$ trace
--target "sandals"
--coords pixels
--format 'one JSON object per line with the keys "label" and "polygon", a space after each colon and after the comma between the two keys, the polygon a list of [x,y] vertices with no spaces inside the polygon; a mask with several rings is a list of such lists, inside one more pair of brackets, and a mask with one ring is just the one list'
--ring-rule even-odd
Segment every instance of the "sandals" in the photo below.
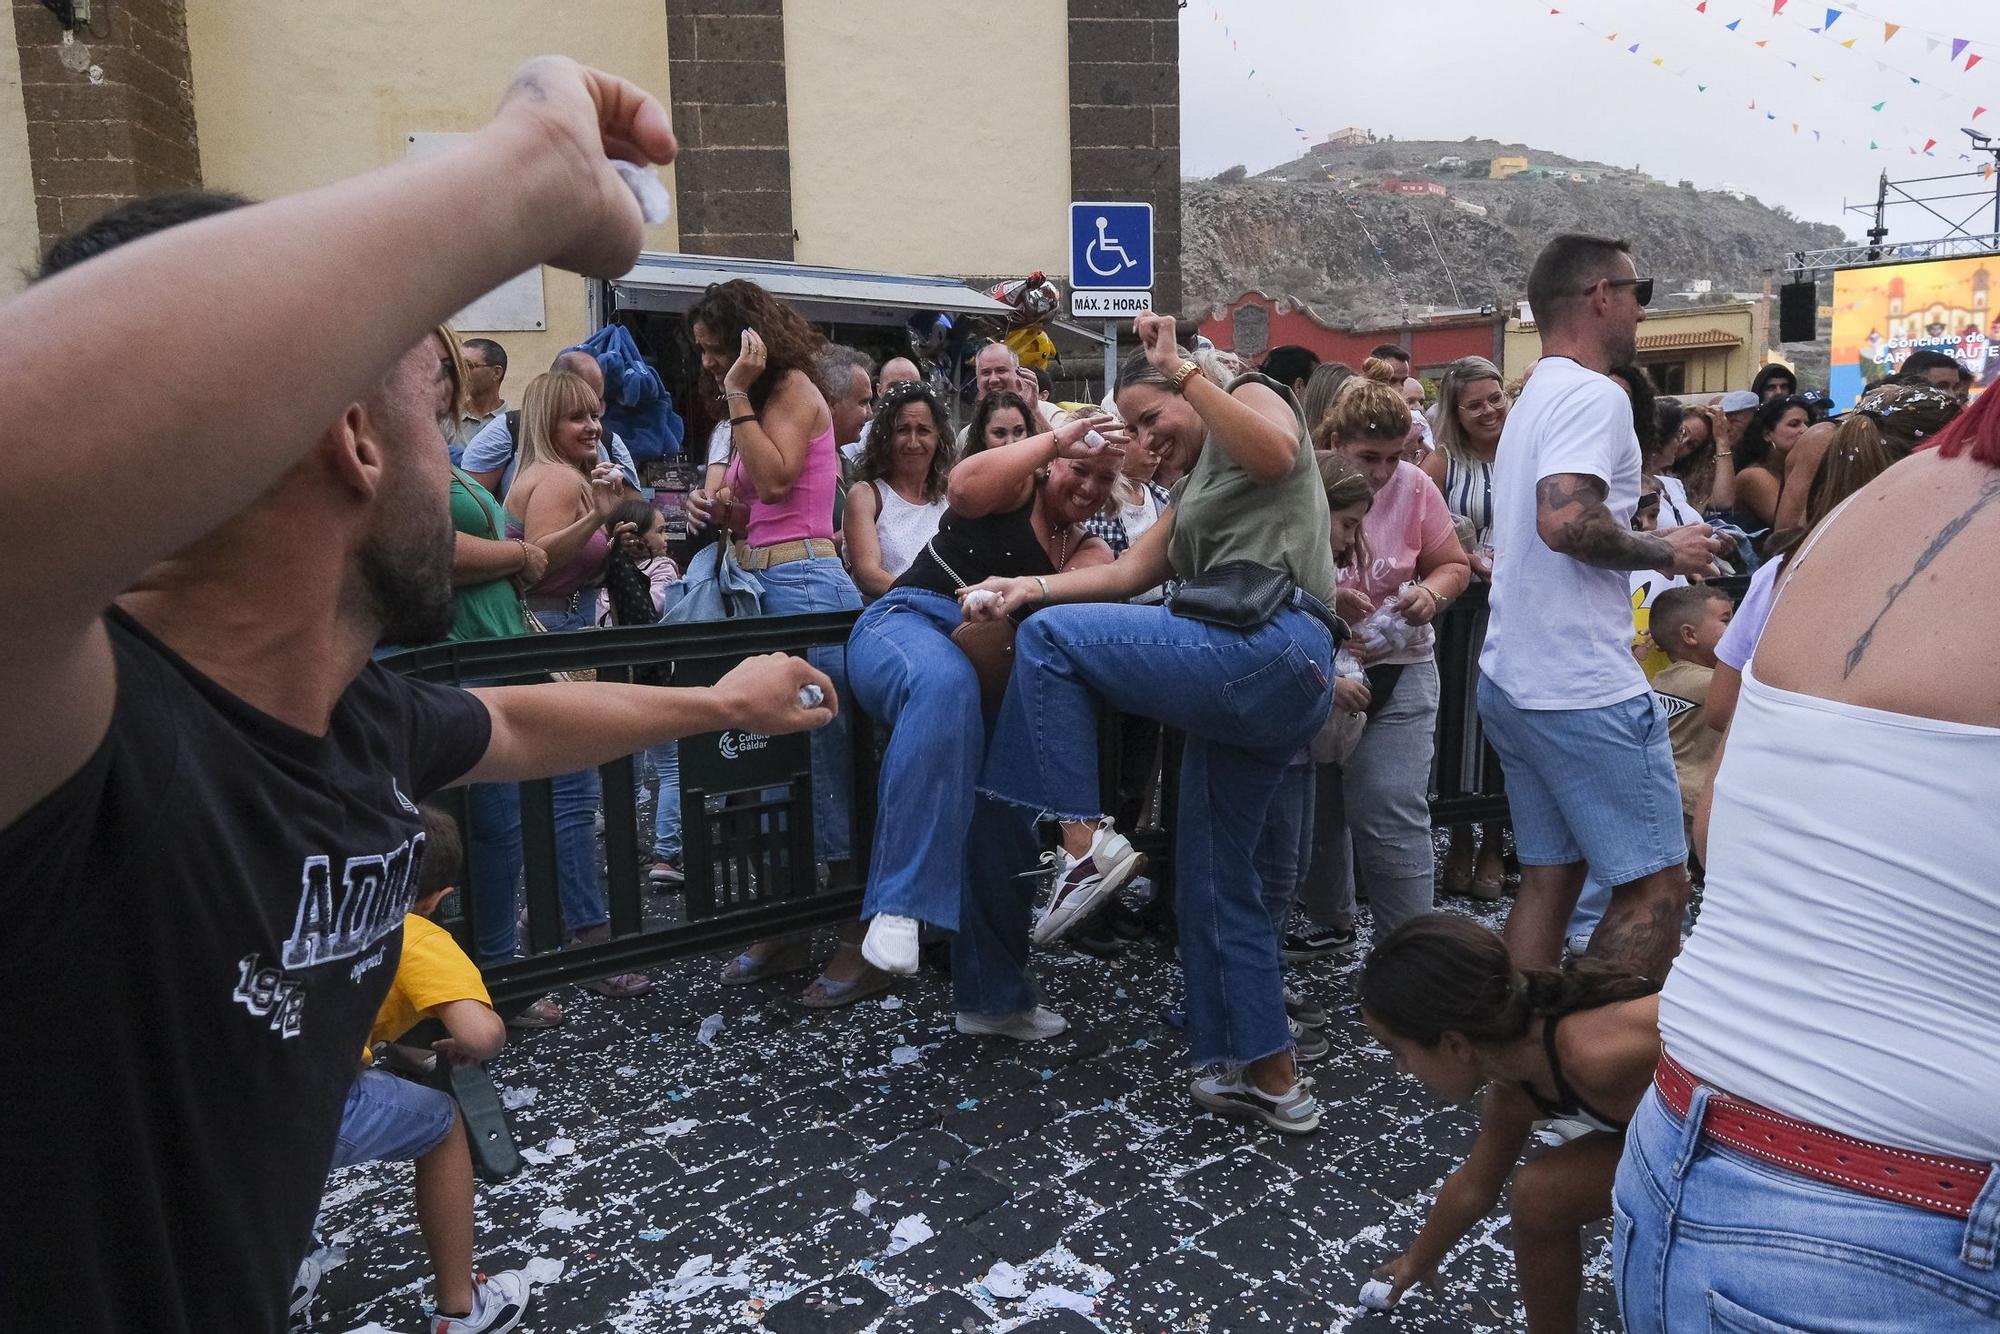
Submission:
{"label": "sandals", "polygon": [[546,995],[506,1018],[507,1027],[523,1030],[546,1030],[559,1026],[564,1020],[563,1012],[554,998]]}
{"label": "sandals", "polygon": [[803,971],[813,965],[809,941],[780,945],[760,962],[748,951],[738,955],[725,966],[720,978],[722,984],[734,986],[746,985],[770,978]]}
{"label": "sandals", "polygon": [[864,972],[854,980],[844,982],[822,974],[796,999],[799,1005],[820,1010],[839,1008],[888,990],[892,984],[891,975],[871,965],[864,965]]}

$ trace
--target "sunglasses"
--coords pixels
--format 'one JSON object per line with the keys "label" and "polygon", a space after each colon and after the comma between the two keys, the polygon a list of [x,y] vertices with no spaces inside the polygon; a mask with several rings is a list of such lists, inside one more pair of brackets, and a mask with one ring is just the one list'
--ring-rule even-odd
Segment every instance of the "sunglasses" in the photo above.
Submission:
{"label": "sunglasses", "polygon": [[[1609,278],[1600,280],[1610,288],[1633,287],[1636,301],[1643,307],[1650,305],[1654,290],[1654,280],[1650,278]],[[1584,294],[1588,295],[1590,289],[1586,288]]]}

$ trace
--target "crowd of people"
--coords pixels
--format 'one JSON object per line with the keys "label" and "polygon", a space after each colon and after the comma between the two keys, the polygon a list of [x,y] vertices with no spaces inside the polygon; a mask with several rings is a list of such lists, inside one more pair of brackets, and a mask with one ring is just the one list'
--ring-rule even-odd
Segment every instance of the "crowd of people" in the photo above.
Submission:
{"label": "crowd of people", "polygon": [[[0,1189],[8,1254],[59,1234],[75,1244],[0,1283],[0,1323],[25,1328],[277,1329],[312,1297],[311,1226],[327,1170],[365,1160],[412,1161],[438,1334],[512,1329],[531,1299],[524,1274],[475,1272],[471,1158],[446,1073],[564,1015],[551,997],[501,1016],[477,968],[517,953],[522,781],[551,776],[564,940],[606,940],[598,765],[629,755],[654,810],[646,878],[665,894],[685,881],[677,741],[717,730],[810,734],[814,859],[834,867],[872,839],[862,911],[800,1001],[843,1006],[919,969],[926,939],[947,939],[958,1029],[1031,1043],[1067,1028],[1035,989],[1034,954],[1088,934],[1142,877],[1130,802],[1176,765],[1172,912],[1196,1108],[1303,1136],[1327,1117],[1306,1066],[1329,1055],[1327,1008],[1286,967],[1372,945],[1353,980],[1362,1018],[1402,1071],[1481,1111],[1480,1136],[1370,1300],[1396,1305],[1512,1187],[1512,1240],[1530,1330],[1574,1328],[1588,1222],[1612,1216],[1619,1297],[1628,1328],[1968,1328],[2000,1318],[1999,1066],[1978,1023],[2000,982],[1992,781],[2000,776],[2000,643],[1970,605],[2000,540],[2000,407],[1950,367],[1910,362],[1837,419],[1782,366],[1710,404],[1661,399],[1635,355],[1651,287],[1620,240],[1555,236],[1527,280],[1544,354],[1516,396],[1490,360],[1459,359],[1429,389],[1402,347],[1380,346],[1356,371],[1283,347],[1252,368],[1148,313],[1102,402],[1066,403],[1003,342],[979,351],[966,426],[918,365],[841,346],[748,280],[711,286],[685,320],[717,422],[685,515],[702,542],[683,570],[632,455],[605,423],[604,367],[573,348],[506,402],[507,349],[438,322],[505,276],[542,261],[613,275],[637,252],[640,214],[609,156],[664,164],[675,148],[660,104],[618,79],[550,58],[523,67],[491,125],[452,151],[271,204],[201,193],[128,205],[62,242],[3,316],[16,476],[0,503],[22,552],[5,577],[37,633],[0,652],[9,933],[0,967],[28,1028],[67,1051],[0,1122],[22,1154]],[[741,615],[858,612],[847,645],[750,659],[709,688],[579,681],[418,685],[371,660],[385,647],[697,619],[725,607]],[[1454,832],[1439,878],[1428,803],[1440,693],[1435,624],[1476,580],[1488,585],[1476,709],[1508,793],[1508,821]],[[246,394],[235,355],[283,341],[287,311],[259,298],[278,279],[325,316],[314,359]],[[110,530],[76,525],[81,500],[147,459],[157,502]],[[873,829],[852,823],[852,708],[886,730]],[[723,968],[730,984],[812,969],[805,938],[756,941]],[[1108,811],[1098,743],[1106,708],[1138,729]],[[1497,901],[1519,871],[1503,932],[1438,908],[1438,889]],[[478,928],[469,956],[428,915],[461,886]],[[83,450],[28,449],[22,426],[58,413]],[[467,785],[465,830],[425,798]],[[652,986],[631,972],[591,984],[616,999]],[[1755,572],[1740,607],[1705,581]],[[462,244],[426,245],[449,206]],[[1518,1166],[1539,1128],[1564,1142]]]}

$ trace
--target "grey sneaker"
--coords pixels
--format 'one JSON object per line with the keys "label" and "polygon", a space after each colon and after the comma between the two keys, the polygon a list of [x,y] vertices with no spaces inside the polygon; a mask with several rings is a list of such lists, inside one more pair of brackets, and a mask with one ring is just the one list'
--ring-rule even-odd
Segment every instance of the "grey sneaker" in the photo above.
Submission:
{"label": "grey sneaker", "polygon": [[973,1035],[1003,1036],[1022,1041],[1046,1040],[1064,1033],[1069,1026],[1066,1019],[1045,1007],[1037,1006],[1034,1010],[1022,1013],[997,1015],[960,1012],[956,1015],[956,1029],[961,1033]]}
{"label": "grey sneaker", "polygon": [[1134,850],[1125,836],[1117,832],[1110,817],[1101,818],[1089,849],[1082,858],[1072,858],[1058,847],[1054,855],[1055,886],[1048,910],[1034,928],[1032,938],[1035,944],[1048,944],[1059,940],[1143,867],[1146,859]]}
{"label": "grey sneaker", "polygon": [[1288,1016],[1296,1024],[1315,1029],[1326,1028],[1330,1023],[1330,1017],[1322,1007],[1307,998],[1297,990],[1287,987],[1283,991],[1285,1005]]}
{"label": "grey sneaker", "polygon": [[1331,1049],[1329,1040],[1318,1030],[1305,1024],[1297,1019],[1291,1019],[1289,1023],[1294,1043],[1294,1057],[1301,1063],[1317,1062],[1328,1056]]}
{"label": "grey sneaker", "polygon": [[1245,1078],[1240,1070],[1228,1074],[1197,1077],[1191,1085],[1192,1096],[1198,1105],[1221,1116],[1260,1121],[1274,1130],[1289,1134],[1306,1134],[1315,1131],[1320,1125],[1321,1108],[1312,1094],[1310,1081],[1300,1077],[1289,1091],[1281,1095],[1266,1094]]}

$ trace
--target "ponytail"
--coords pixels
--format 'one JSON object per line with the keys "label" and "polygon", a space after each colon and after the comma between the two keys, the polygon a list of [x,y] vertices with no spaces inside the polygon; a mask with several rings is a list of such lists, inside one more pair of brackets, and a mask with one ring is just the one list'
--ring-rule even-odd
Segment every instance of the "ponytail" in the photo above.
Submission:
{"label": "ponytail", "polygon": [[1392,1033],[1425,1046],[1434,1046],[1446,1032],[1457,1032],[1476,1044],[1496,1044],[1520,1039],[1536,1018],[1558,1018],[1577,1011],[1652,994],[1659,985],[1597,959],[1579,959],[1563,969],[1515,969],[1503,939],[1486,927],[1455,914],[1429,913],[1402,924],[1371,951],[1362,968],[1357,989],[1362,1007]]}

